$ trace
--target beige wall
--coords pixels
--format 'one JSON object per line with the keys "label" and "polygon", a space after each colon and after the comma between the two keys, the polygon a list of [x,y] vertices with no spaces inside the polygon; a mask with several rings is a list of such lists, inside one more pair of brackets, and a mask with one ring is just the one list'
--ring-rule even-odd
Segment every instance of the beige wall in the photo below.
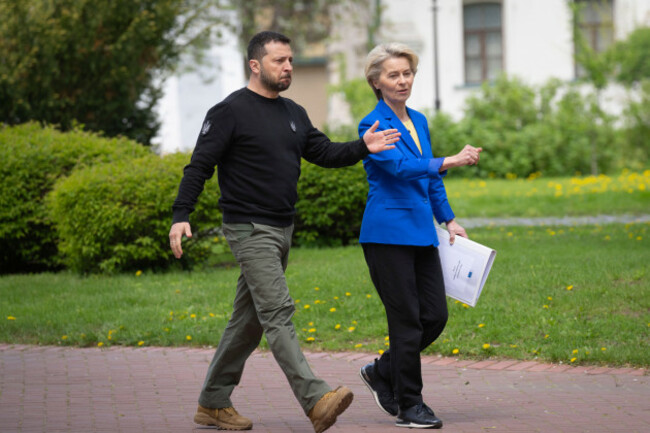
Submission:
{"label": "beige wall", "polygon": [[328,80],[327,67],[325,63],[305,65],[294,64],[293,78],[292,83],[289,89],[280,95],[289,98],[293,100],[304,107],[308,114],[314,126],[319,129],[322,129],[327,120],[328,108],[328,99],[327,92]]}

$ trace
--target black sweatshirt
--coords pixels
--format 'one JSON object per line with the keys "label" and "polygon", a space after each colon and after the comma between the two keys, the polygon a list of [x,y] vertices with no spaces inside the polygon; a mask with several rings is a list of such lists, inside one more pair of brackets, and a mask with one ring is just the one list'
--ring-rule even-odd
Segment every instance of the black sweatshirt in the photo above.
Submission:
{"label": "black sweatshirt", "polygon": [[369,153],[362,139],[346,143],[333,143],[324,134],[313,127],[304,108],[289,99],[281,97],[274,99],[266,98],[246,88],[236,91],[208,111],[189,164],[184,169],[184,175],[179,187],[178,195],[172,207],[174,223],[187,221],[204,186],[205,181],[213,175],[216,165],[221,196],[219,201],[224,223],[242,223],[251,222],[284,227],[291,225],[294,217],[301,157],[314,164],[331,168],[353,165]]}

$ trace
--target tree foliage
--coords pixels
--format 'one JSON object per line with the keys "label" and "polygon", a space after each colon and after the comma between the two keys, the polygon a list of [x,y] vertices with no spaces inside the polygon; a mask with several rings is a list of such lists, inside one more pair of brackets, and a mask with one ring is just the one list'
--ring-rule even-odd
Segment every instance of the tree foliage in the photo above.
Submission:
{"label": "tree foliage", "polygon": [[70,130],[77,122],[94,131],[104,131],[108,136],[125,135],[147,145],[159,126],[153,108],[161,95],[162,75],[173,68],[184,49],[193,49],[195,54],[209,42],[223,18],[219,8],[220,0],[118,0],[97,2],[92,0],[22,0],[0,2],[0,123],[17,124],[32,120],[58,125],[63,130]]}
{"label": "tree foliage", "polygon": [[617,81],[626,85],[632,85],[640,82],[645,79],[650,79],[650,27],[642,27],[631,32],[625,40],[618,42],[611,47],[610,51],[610,55],[613,59],[616,66],[615,78]]}
{"label": "tree foliage", "polygon": [[245,1],[235,1],[235,7],[241,22],[241,29],[239,37],[242,48],[246,47],[249,41],[255,33],[265,30],[280,32],[292,39],[292,46],[294,54],[301,55],[310,43],[324,41],[330,36],[333,23],[344,15],[349,15],[357,7],[370,7],[370,0],[315,0],[311,1],[299,0],[249,0]]}

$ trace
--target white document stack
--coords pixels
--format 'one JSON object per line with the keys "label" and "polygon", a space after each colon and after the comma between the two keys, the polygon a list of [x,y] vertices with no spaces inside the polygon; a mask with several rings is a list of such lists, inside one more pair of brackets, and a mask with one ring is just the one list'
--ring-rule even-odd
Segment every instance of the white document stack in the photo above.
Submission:
{"label": "white document stack", "polygon": [[463,237],[455,236],[455,241],[453,245],[449,245],[449,233],[443,228],[436,226],[438,236],[440,244],[438,248],[442,267],[445,286],[447,296],[460,301],[474,307],[477,302],[496,256],[496,251]]}

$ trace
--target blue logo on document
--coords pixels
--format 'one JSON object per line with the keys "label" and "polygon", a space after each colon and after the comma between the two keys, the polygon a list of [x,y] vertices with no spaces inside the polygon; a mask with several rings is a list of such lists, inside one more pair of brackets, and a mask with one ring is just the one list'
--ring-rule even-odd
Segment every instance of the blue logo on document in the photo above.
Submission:
{"label": "blue logo on document", "polygon": [[472,276],[472,272],[470,271],[468,275],[468,278],[471,278]]}

